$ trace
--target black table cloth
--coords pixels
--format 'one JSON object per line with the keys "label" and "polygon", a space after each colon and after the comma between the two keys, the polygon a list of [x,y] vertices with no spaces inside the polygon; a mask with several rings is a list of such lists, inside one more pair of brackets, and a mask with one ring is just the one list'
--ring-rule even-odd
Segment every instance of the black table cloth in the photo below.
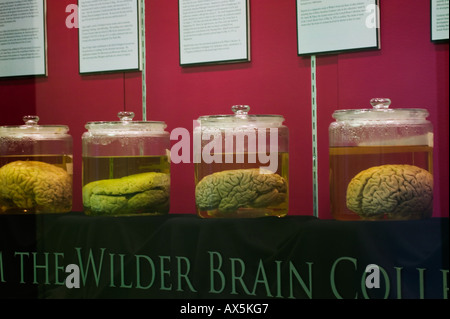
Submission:
{"label": "black table cloth", "polygon": [[65,214],[29,216],[21,215],[0,215],[0,298],[139,298],[264,299],[381,299],[442,299],[448,296],[448,217],[414,221],[346,221],[322,220],[309,216],[288,216],[284,218],[230,219],[201,219],[194,215],[172,214],[165,216],[105,217],[86,216],[79,211]]}

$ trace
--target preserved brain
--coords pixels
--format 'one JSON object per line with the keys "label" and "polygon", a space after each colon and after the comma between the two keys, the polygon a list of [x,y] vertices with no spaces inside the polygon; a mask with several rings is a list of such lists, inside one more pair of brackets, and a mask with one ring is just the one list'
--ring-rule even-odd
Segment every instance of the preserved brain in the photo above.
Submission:
{"label": "preserved brain", "polygon": [[273,205],[277,205],[285,201],[287,197],[287,184],[284,178],[279,175],[266,170],[254,169],[240,169],[236,170],[226,170],[208,175],[198,182],[195,190],[196,204],[200,210],[210,210],[217,209],[222,213],[233,212],[242,207],[265,207]]}
{"label": "preserved brain", "polygon": [[93,215],[113,215],[141,213],[166,213],[169,209],[170,178],[169,174],[154,172],[148,172],[139,174],[129,175],[121,178],[100,180],[89,183],[84,186],[82,192],[84,207]]}
{"label": "preserved brain", "polygon": [[380,219],[386,217],[390,219],[418,219],[431,217],[432,213],[433,199],[433,178],[432,174],[425,170],[416,166],[410,165],[383,165],[370,168],[359,173],[351,180],[348,186],[346,200],[348,208],[364,219]]}
{"label": "preserved brain", "polygon": [[0,168],[0,211],[5,211],[11,209],[21,209],[30,210],[35,209],[39,212],[55,213],[60,212],[67,212],[71,210],[72,202],[72,178],[64,169],[44,162],[36,161],[15,161],[5,165]]}

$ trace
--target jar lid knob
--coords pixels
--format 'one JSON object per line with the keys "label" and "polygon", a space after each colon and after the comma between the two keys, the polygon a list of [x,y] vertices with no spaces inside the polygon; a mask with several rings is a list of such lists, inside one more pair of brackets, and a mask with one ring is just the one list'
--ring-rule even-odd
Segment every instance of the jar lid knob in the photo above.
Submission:
{"label": "jar lid knob", "polygon": [[374,109],[386,109],[390,107],[391,101],[389,98],[372,98],[370,101],[370,103]]}
{"label": "jar lid knob", "polygon": [[39,121],[39,117],[35,115],[27,115],[23,117],[23,121],[25,122],[25,125],[30,126],[37,125],[38,121]]}
{"label": "jar lid knob", "polygon": [[246,105],[233,105],[232,107],[232,111],[233,111],[235,115],[247,115],[250,109],[250,106]]}
{"label": "jar lid knob", "polygon": [[121,121],[126,122],[132,121],[135,115],[134,112],[131,112],[123,111],[118,113],[118,116]]}

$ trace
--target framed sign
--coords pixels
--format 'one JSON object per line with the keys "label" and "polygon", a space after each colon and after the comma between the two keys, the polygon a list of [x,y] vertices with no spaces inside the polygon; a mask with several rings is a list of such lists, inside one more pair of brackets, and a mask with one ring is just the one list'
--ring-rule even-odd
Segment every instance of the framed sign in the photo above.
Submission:
{"label": "framed sign", "polygon": [[449,40],[449,0],[431,0],[431,11],[430,9],[431,15],[431,41],[442,41]]}
{"label": "framed sign", "polygon": [[379,9],[378,0],[297,0],[297,38],[298,55],[308,55],[339,52],[351,50],[372,49],[380,49],[379,32]]}
{"label": "framed sign", "polygon": [[138,0],[78,0],[79,36],[79,73],[114,72],[137,70],[141,70],[140,23],[140,6]]}
{"label": "framed sign", "polygon": [[249,30],[249,0],[225,0],[215,1],[193,0],[179,0],[179,34],[180,66],[219,63],[244,62],[250,61]]}
{"label": "framed sign", "polygon": [[46,4],[45,0],[30,0],[26,1],[8,0],[0,0],[0,77],[31,76],[43,76],[47,75],[46,36]]}

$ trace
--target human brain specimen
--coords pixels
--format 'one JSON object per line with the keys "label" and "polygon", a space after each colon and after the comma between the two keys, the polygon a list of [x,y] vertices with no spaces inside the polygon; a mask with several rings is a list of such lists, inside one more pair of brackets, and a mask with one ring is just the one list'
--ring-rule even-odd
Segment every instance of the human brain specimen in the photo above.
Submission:
{"label": "human brain specimen", "polygon": [[100,180],[89,183],[84,186],[82,191],[83,201],[83,205],[89,215],[124,215],[148,213],[156,214],[157,213],[163,214],[168,212],[169,208],[169,202],[170,174],[155,172],[147,172],[138,174],[129,175],[121,178]]}
{"label": "human brain specimen", "polygon": [[72,206],[72,177],[63,169],[54,165],[38,161],[15,161],[5,165],[0,168],[0,211],[17,210],[29,210],[35,212],[57,213],[70,211]]}
{"label": "human brain specimen", "polygon": [[200,180],[195,189],[196,204],[200,210],[210,210],[217,209],[221,212],[225,213],[235,211],[241,207],[253,207],[257,208],[280,204],[287,199],[287,185],[286,180],[279,175],[266,170],[258,169],[240,169],[236,170],[227,170],[211,174]]}
{"label": "human brain specimen", "polygon": [[425,170],[416,166],[410,165],[383,165],[370,168],[360,172],[351,180],[348,186],[346,200],[348,208],[364,219],[379,219],[383,218],[394,219],[418,219],[431,217],[432,213],[433,199],[433,178],[432,174]]}

